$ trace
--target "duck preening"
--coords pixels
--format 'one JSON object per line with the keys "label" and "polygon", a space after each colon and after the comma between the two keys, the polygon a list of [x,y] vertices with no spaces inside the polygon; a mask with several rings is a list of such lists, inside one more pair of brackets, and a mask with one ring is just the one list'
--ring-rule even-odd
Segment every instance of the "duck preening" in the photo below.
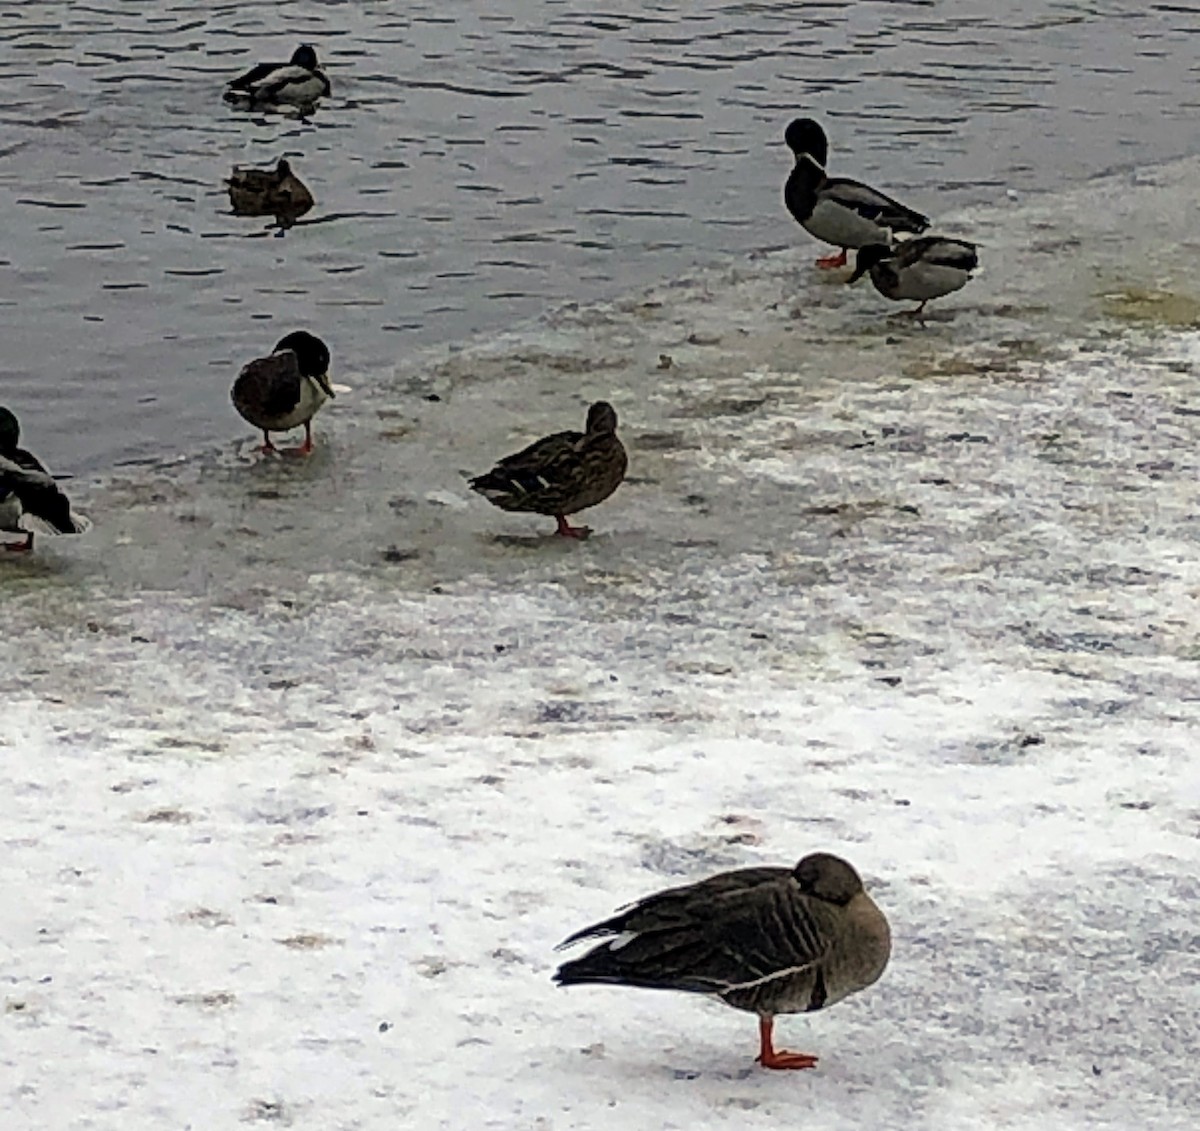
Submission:
{"label": "duck preening", "polygon": [[261,450],[265,453],[277,451],[269,433],[288,430],[303,425],[306,436],[301,446],[293,450],[295,454],[308,455],[313,449],[311,420],[327,399],[335,395],[328,376],[331,352],[321,339],[306,331],[297,331],[287,335],[278,342],[270,356],[249,361],[241,370],[232,387],[231,396],[235,408],[247,422],[262,430],[264,442]]}
{"label": "duck preening", "polygon": [[847,264],[847,249],[874,244],[890,244],[896,233],[920,234],[929,226],[929,219],[875,189],[854,180],[826,176],[828,141],[823,128],[813,119],[795,119],[785,130],[785,140],[795,157],[795,163],[785,185],[784,199],[789,212],[813,236],[840,249],[838,253],[817,260],[820,267],[838,267]]}
{"label": "duck preening", "polygon": [[289,227],[312,208],[314,202],[311,192],[296,175],[286,159],[280,158],[274,170],[234,167],[227,184],[232,209],[235,214],[245,216],[273,216],[281,230]]}
{"label": "duck preening", "polygon": [[50,534],[79,534],[87,530],[92,523],[84,516],[72,511],[68,498],[38,459],[29,452],[19,447],[20,433],[18,420],[10,410],[0,407],[0,531],[25,535],[24,541],[19,543],[4,543],[4,549],[13,552],[26,552],[32,550],[35,532]]}
{"label": "duck preening", "polygon": [[319,99],[330,94],[331,88],[328,78],[319,68],[316,51],[311,45],[304,44],[296,48],[289,63],[260,63],[242,75],[229,82],[223,97],[227,103],[248,107],[293,106],[305,111],[313,109]]}
{"label": "duck preening", "polygon": [[670,990],[708,995],[759,1017],[760,1049],[757,1061],[767,1068],[798,1069],[815,1067],[816,1056],[775,1049],[772,1038],[775,1015],[819,1011],[876,982],[890,960],[890,932],[885,916],[865,892],[860,877],[849,863],[825,852],[805,856],[794,868],[756,867],[722,873],[692,885],[669,889],[646,897],[615,916],[571,935],[559,948],[588,939],[605,939],[579,958],[561,965],[553,978],[561,986],[592,983]]}
{"label": "duck preening", "polygon": [[499,461],[491,471],[470,480],[469,486],[499,508],[555,516],[559,535],[584,539],[590,532],[589,527],[572,527],[566,517],[601,503],[613,493],[626,475],[627,452],[616,435],[617,415],[610,404],[598,401],[590,406],[584,432],[564,431],[546,437]]}
{"label": "duck preening", "polygon": [[876,290],[886,298],[898,301],[918,301],[919,305],[915,310],[900,312],[920,319],[927,302],[958,290],[968,282],[978,265],[977,246],[969,242],[935,235],[908,240],[891,247],[879,243],[862,247],[857,252],[855,269],[847,283],[852,283],[868,273]]}

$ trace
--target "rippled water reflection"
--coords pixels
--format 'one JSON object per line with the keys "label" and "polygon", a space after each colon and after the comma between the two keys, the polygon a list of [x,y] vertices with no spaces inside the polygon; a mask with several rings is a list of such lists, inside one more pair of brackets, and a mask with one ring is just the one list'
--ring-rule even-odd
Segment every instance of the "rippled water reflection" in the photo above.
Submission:
{"label": "rippled water reflection", "polygon": [[[836,170],[875,179],[932,214],[1008,191],[1053,188],[1108,169],[1199,150],[1200,5],[1043,2],[616,3],[601,10],[577,0],[520,0],[503,11],[475,2],[426,4],[284,3],[256,9],[195,3],[0,3],[0,196],[6,221],[0,268],[4,337],[0,392],[24,417],[29,444],[59,465],[94,467],[237,431],[227,392],[237,366],[296,325],[309,325],[332,341],[337,376],[351,382],[420,346],[505,326],[565,299],[587,300],[733,253],[806,239],[785,214],[779,196],[789,160],[779,138],[786,119],[801,110],[829,121]],[[222,81],[260,58],[286,57],[301,39],[316,43],[335,93],[310,121],[239,113],[221,104]],[[316,208],[283,239],[230,214],[221,182],[233,164],[270,164],[286,153],[317,199]]]}

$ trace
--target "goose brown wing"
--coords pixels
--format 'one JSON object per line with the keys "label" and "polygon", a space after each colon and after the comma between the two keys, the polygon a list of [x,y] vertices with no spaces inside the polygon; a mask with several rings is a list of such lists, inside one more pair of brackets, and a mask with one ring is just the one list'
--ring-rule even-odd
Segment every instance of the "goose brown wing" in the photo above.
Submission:
{"label": "goose brown wing", "polygon": [[253,360],[245,365],[234,384],[231,397],[239,411],[250,420],[275,418],[286,415],[296,408],[301,398],[301,375],[296,355],[290,350],[283,350],[268,357]]}
{"label": "goose brown wing", "polygon": [[601,982],[711,994],[722,994],[793,973],[822,958],[827,948],[820,926],[787,869],[765,868],[725,874],[689,888],[676,889],[650,897],[617,916],[578,933],[567,941],[614,934],[577,960],[563,964],[554,977],[561,984]]}

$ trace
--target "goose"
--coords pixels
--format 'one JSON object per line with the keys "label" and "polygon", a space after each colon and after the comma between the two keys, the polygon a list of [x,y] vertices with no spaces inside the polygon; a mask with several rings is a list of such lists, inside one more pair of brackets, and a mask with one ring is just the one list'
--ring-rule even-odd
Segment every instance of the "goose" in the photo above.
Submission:
{"label": "goose", "polygon": [[857,871],[843,859],[822,851],[804,857],[793,867],[754,867],[721,873],[694,884],[668,889],[645,897],[612,917],[570,935],[558,949],[586,940],[604,940],[580,957],[562,964],[552,978],[559,985],[606,984],[704,994],[759,1017],[760,1046],[757,1062],[770,1069],[807,1069],[817,1065],[817,1056],[774,1048],[773,1027],[775,1015],[822,1010],[878,981],[889,961],[891,945],[888,921],[865,891]]}

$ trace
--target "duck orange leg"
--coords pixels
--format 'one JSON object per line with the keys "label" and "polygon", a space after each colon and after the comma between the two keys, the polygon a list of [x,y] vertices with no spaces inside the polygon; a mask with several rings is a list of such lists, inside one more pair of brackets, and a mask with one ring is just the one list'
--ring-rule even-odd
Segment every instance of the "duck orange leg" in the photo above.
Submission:
{"label": "duck orange leg", "polygon": [[17,543],[5,543],[4,546],[5,551],[15,553],[24,553],[32,550],[34,536],[32,532],[26,532],[26,541]]}
{"label": "duck orange leg", "polygon": [[760,1052],[756,1061],[769,1069],[808,1069],[816,1066],[818,1058],[812,1055],[775,1049],[773,1045],[773,1017],[760,1017]]}
{"label": "duck orange leg", "polygon": [[271,441],[268,431],[263,430],[263,437],[264,441],[259,450],[262,454],[276,453],[278,450]]}
{"label": "duck orange leg", "polygon": [[557,534],[560,536],[574,538],[582,540],[587,538],[591,532],[590,528],[584,526],[574,527],[569,524],[565,516],[561,515],[556,515],[557,525]]}
{"label": "duck orange leg", "polygon": [[817,266],[823,268],[838,268],[846,265],[848,261],[847,254],[847,249],[841,248],[837,254],[833,254],[819,258],[816,262]]}
{"label": "duck orange leg", "polygon": [[305,434],[305,438],[301,445],[288,451],[290,455],[305,456],[310,455],[314,449],[310,420],[304,423]]}

